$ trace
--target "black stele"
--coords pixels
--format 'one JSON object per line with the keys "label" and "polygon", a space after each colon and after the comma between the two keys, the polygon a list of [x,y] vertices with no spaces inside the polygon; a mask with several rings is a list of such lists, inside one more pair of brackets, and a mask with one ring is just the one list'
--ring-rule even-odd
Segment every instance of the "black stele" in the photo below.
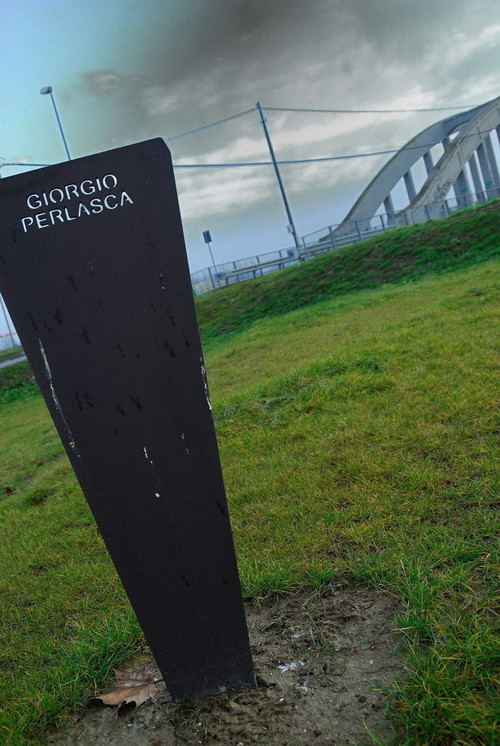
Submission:
{"label": "black stele", "polygon": [[255,687],[254,674],[192,294],[170,154],[163,140],[157,139],[0,180],[0,289],[73,467],[158,664],[173,698],[200,698],[233,686]]}

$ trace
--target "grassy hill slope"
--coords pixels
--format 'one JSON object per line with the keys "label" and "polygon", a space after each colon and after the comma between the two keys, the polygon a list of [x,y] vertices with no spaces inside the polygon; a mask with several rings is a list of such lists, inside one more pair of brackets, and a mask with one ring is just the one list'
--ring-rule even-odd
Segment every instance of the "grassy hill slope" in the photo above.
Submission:
{"label": "grassy hill slope", "polygon": [[242,331],[259,319],[279,315],[324,299],[383,284],[410,281],[432,273],[441,273],[487,260],[500,253],[500,200],[485,206],[463,210],[449,218],[388,232],[358,244],[350,246],[272,275],[236,285],[202,297],[197,300],[200,327],[204,341],[208,343],[224,334]]}

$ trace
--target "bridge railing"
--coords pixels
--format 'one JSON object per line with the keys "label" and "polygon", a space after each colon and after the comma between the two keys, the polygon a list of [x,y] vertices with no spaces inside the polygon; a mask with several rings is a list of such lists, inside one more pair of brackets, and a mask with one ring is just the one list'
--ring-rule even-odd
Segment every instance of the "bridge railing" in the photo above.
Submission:
{"label": "bridge railing", "polygon": [[391,213],[383,213],[377,214],[370,218],[359,218],[349,222],[331,225],[305,235],[302,239],[305,247],[314,246],[320,243],[328,244],[333,249],[363,240],[371,236],[389,229],[423,222],[448,216],[457,211],[470,206],[475,206],[500,197],[500,187],[490,187],[486,192],[466,194],[441,200],[415,208],[408,207]]}
{"label": "bridge railing", "polygon": [[193,289],[197,296],[232,284],[247,281],[314,258],[320,254],[327,253],[348,245],[356,243],[394,228],[423,222],[448,216],[466,207],[481,204],[492,199],[500,198],[500,187],[489,187],[486,192],[470,193],[414,208],[409,207],[392,213],[379,213],[370,218],[359,218],[350,222],[331,225],[302,236],[302,245],[299,249],[294,246],[209,267],[191,274]]}
{"label": "bridge railing", "polygon": [[192,285],[197,296],[222,287],[256,278],[295,264],[299,261],[300,251],[294,246],[244,258],[212,266],[191,274]]}

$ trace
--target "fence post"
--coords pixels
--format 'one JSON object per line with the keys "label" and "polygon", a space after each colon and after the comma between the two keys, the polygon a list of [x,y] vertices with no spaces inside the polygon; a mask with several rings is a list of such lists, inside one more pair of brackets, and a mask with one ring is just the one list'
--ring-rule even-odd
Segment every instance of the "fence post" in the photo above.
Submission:
{"label": "fence post", "polygon": [[208,270],[212,286],[212,289],[215,290],[215,285],[212,273],[212,268],[210,267],[208,267]]}

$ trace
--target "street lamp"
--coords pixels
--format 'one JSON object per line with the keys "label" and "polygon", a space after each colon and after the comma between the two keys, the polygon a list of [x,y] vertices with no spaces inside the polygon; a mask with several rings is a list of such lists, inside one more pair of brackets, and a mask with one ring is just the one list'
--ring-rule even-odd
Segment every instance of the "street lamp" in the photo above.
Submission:
{"label": "street lamp", "polygon": [[50,96],[61,135],[68,160],[71,160],[71,158],[66,140],[56,105],[52,91],[53,90],[51,86],[47,86],[40,89],[40,95],[48,95]]}
{"label": "street lamp", "polygon": [[11,345],[13,349],[17,346],[14,340],[14,335],[12,331],[9,323],[9,319],[5,305],[2,297],[0,294],[0,305],[2,309],[5,322],[9,337],[11,341]]}

